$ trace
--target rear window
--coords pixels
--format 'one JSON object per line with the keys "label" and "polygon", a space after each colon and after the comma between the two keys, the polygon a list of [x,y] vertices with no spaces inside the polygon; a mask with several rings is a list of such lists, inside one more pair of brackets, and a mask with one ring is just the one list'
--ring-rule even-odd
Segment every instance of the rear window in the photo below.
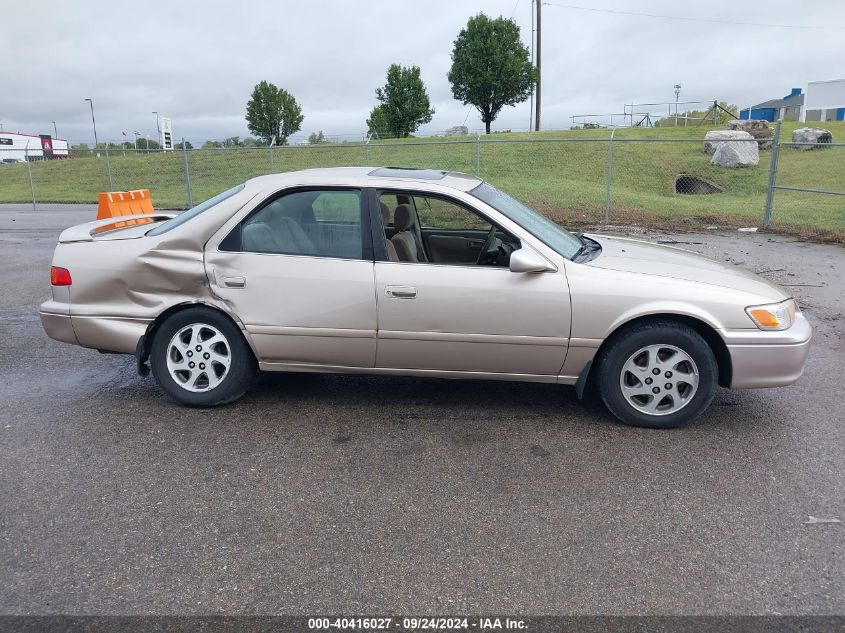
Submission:
{"label": "rear window", "polygon": [[245,184],[241,184],[211,198],[200,204],[161,224],[150,231],[145,235],[152,236],[156,236],[167,232],[179,226],[238,193],[245,188]]}

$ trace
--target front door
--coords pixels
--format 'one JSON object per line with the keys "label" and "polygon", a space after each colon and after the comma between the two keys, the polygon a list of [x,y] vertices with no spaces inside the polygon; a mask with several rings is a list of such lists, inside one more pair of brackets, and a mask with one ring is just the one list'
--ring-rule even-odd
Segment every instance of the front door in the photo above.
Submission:
{"label": "front door", "polygon": [[372,258],[364,256],[369,224],[364,221],[363,195],[359,189],[299,189],[270,199],[235,227],[219,244],[206,250],[206,265],[214,293],[227,302],[243,323],[254,344],[260,361],[265,364],[322,365],[345,367],[373,367],[375,363],[376,339],[376,307]]}
{"label": "front door", "polygon": [[[375,263],[375,278],[378,303],[379,336],[376,367],[391,368],[555,376],[560,372],[567,350],[570,327],[570,306],[567,282],[563,270],[540,273],[513,273],[507,267],[509,252],[522,246],[520,240],[494,226],[477,211],[451,199],[418,194],[398,195],[394,192],[382,191],[379,200],[388,207],[389,218],[391,203],[398,199],[411,210],[414,219],[407,223],[407,210],[402,210],[401,230],[416,233],[420,244],[412,261],[407,261],[407,249],[395,249],[405,261],[379,261]],[[485,257],[481,248],[488,245],[488,238],[500,246],[500,256]],[[403,240],[402,235],[393,234],[392,241]]]}

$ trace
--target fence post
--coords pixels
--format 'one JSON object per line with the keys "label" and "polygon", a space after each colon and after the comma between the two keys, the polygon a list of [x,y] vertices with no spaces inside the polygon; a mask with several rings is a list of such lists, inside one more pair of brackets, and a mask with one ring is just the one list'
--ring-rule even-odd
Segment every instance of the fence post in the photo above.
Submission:
{"label": "fence post", "polygon": [[269,156],[269,160],[270,172],[273,173],[274,171],[274,163],[273,146],[272,144],[268,146]]}
{"label": "fence post", "polygon": [[479,179],[481,177],[480,172],[481,151],[480,148],[480,134],[476,134],[476,175]]}
{"label": "fence post", "polygon": [[615,129],[612,129],[608,145],[607,164],[607,176],[605,198],[604,223],[608,223],[610,218],[611,192],[611,186],[613,171],[612,155],[613,141],[615,133]]}
{"label": "fence post", "polygon": [[27,141],[27,145],[25,149],[25,161],[27,165],[29,181],[32,199],[33,211],[37,210],[36,206],[36,202],[34,186],[31,168],[31,162],[28,155],[28,145],[29,141]]}
{"label": "fence post", "polygon": [[109,191],[113,191],[112,174],[110,166],[110,161],[108,148],[106,145],[105,152],[105,156],[107,168],[108,181]]}
{"label": "fence post", "polygon": [[368,135],[364,144],[364,156],[365,166],[369,166],[369,144],[371,139],[371,135]]}
{"label": "fence post", "polygon": [[193,208],[192,191],[190,176],[189,165],[187,149],[184,137],[183,136],[182,141],[184,168],[185,181],[188,204],[188,208]]}
{"label": "fence post", "polygon": [[776,124],[773,138],[769,172],[768,184],[764,211],[763,228],[768,229],[770,225],[772,212],[774,188],[776,184],[776,179],[782,119],[779,119]]}

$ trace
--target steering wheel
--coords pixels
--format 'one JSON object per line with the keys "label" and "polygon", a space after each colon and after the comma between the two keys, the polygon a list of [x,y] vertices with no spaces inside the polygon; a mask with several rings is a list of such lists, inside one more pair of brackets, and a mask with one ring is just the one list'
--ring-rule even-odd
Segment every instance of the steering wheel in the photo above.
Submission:
{"label": "steering wheel", "polygon": [[495,243],[499,240],[496,237],[497,227],[493,224],[489,231],[486,239],[482,247],[476,263],[478,265],[485,265],[491,254],[498,253],[498,245]]}

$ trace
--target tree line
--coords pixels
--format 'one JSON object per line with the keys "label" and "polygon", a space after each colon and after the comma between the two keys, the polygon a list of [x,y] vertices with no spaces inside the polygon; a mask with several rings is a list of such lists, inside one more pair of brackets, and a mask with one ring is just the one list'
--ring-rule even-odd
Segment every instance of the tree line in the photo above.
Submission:
{"label": "tree line", "polygon": [[[447,76],[455,99],[478,110],[487,134],[502,109],[525,101],[533,92],[537,76],[536,69],[531,62],[528,48],[520,41],[520,30],[514,21],[500,16],[494,19],[481,13],[471,18],[455,39],[451,56],[452,64]],[[394,63],[388,67],[385,84],[375,89],[376,103],[366,121],[369,136],[407,138],[422,125],[431,122],[434,112],[418,65],[406,67]],[[290,136],[300,130],[304,119],[301,106],[289,92],[265,80],[256,85],[246,106],[246,117],[249,131],[264,145],[285,145]],[[326,141],[321,131],[310,135],[308,143],[317,144]]]}

